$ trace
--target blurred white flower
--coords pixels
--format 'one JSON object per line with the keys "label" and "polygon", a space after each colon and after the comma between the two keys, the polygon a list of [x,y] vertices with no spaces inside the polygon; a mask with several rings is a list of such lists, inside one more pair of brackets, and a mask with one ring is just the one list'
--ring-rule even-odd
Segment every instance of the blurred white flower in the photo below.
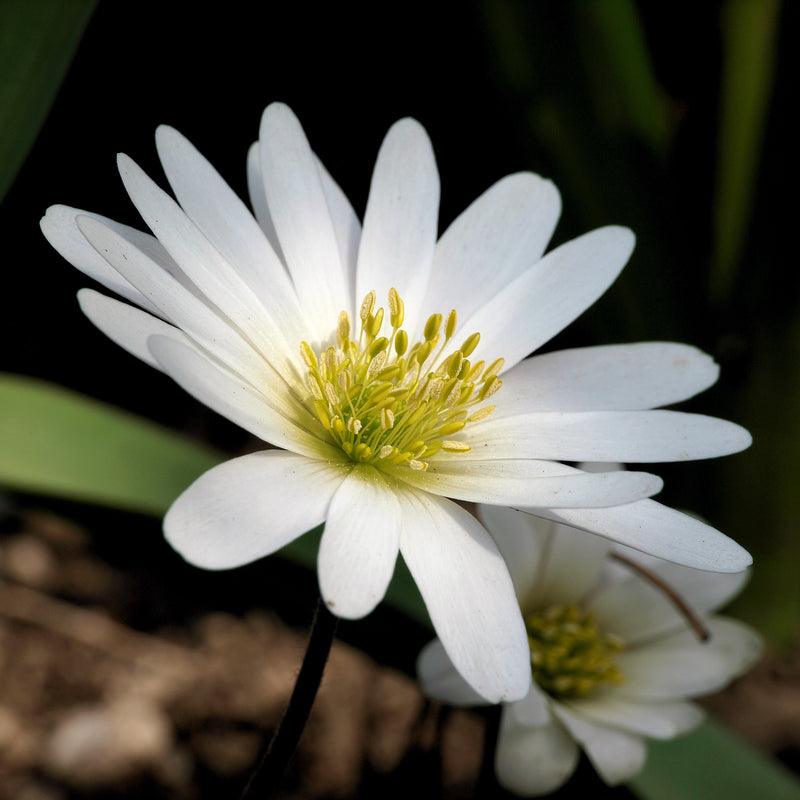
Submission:
{"label": "blurred white flower", "polygon": [[[564,784],[574,770],[582,747],[602,779],[611,786],[633,778],[645,764],[646,738],[669,739],[694,728],[704,717],[700,708],[687,700],[720,689],[755,663],[761,649],[761,638],[751,629],[735,620],[709,614],[730,600],[743,587],[749,572],[721,574],[696,570],[654,558],[562,525],[504,508],[482,505],[478,511],[509,565],[529,635],[533,682],[526,698],[503,706],[495,760],[496,775],[501,786],[526,797],[549,793]],[[486,704],[455,668],[437,639],[424,648],[418,660],[418,672],[426,694],[457,706]],[[710,637],[702,642],[671,598],[630,564],[636,562],[687,604]]]}
{"label": "blurred white flower", "polygon": [[[751,442],[746,430],[723,420],[651,408],[685,399],[714,383],[719,370],[709,357],[687,345],[648,343],[572,350],[521,361],[591,305],[615,279],[633,250],[634,237],[626,228],[603,227],[543,254],[560,213],[560,195],[550,182],[528,172],[508,176],[483,193],[437,240],[439,181],[430,141],[419,123],[407,118],[392,126],[377,157],[363,228],[345,196],[315,156],[296,117],[284,104],[272,104],[263,115],[259,140],[249,152],[248,175],[253,214],[187,140],[168,126],[157,129],[157,150],[177,203],[122,154],[117,161],[127,191],[154,236],[80,210],[55,205],[41,222],[45,235],[64,257],[134,306],[86,289],[79,294],[82,309],[113,341],[168,375],[208,406],[277,448],[231,460],[206,473],[178,498],[165,518],[165,537],[189,562],[209,570],[240,566],[270,553],[325,521],[318,565],[321,592],[334,614],[363,617],[382,599],[400,551],[416,580],[438,634],[463,673],[489,698],[522,697],[529,684],[526,635],[506,568],[491,538],[476,520],[448,498],[535,508],[539,514],[589,508],[576,522],[677,561],[720,570],[740,570],[750,562],[747,552],[715,530],[647,500],[662,484],[648,473],[587,474],[558,462],[584,459],[641,462],[704,458],[739,451]],[[610,526],[601,508],[626,503]],[[642,520],[659,519],[644,535]]]}

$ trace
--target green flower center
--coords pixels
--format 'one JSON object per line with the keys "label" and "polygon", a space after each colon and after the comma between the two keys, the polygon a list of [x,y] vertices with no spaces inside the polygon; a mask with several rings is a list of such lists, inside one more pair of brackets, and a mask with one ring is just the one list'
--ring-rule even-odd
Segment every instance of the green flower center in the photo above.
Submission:
{"label": "green flower center", "polygon": [[525,621],[529,640],[533,678],[540,687],[556,698],[572,698],[586,696],[599,686],[624,682],[624,676],[614,662],[614,657],[624,649],[624,642],[620,637],[599,631],[594,615],[575,605],[556,604],[526,617]]}
{"label": "green flower center", "polygon": [[487,366],[483,360],[472,364],[469,359],[480,339],[479,332],[467,336],[460,348],[444,358],[440,357],[454,335],[457,319],[455,309],[445,318],[437,312],[426,321],[422,340],[410,345],[407,333],[403,330],[404,304],[396,290],[389,291],[389,336],[380,336],[384,321],[384,308],[377,308],[375,291],[366,294],[360,309],[360,329],[357,340],[352,340],[349,314],[341,312],[337,328],[337,344],[317,353],[304,341],[300,348],[308,370],[306,381],[311,395],[307,404],[339,447],[354,461],[386,465],[404,465],[416,470],[428,469],[427,458],[439,451],[466,452],[471,448],[466,443],[450,438],[470,423],[485,418],[495,409],[492,405],[475,408],[503,385],[498,376],[504,362],[502,358]]}

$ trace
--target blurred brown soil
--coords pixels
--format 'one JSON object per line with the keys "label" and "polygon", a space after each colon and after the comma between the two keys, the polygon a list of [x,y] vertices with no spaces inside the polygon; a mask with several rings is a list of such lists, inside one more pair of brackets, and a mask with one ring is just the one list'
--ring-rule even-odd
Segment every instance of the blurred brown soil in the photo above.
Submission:
{"label": "blurred brown soil", "polygon": [[[46,513],[27,513],[18,528],[0,539],[0,798],[11,800],[74,800],[78,798],[170,798],[204,800],[208,797],[237,797],[286,704],[305,649],[306,631],[289,628],[269,610],[253,610],[242,615],[219,612],[205,613],[189,623],[151,631],[134,630],[113,608],[127,577],[93,553],[88,536],[78,528]],[[308,726],[288,772],[281,798],[407,797],[415,788],[433,781],[441,798],[471,797],[482,761],[483,719],[478,715],[426,703],[411,677],[378,664],[351,646],[335,642]],[[766,658],[747,677],[704,703],[713,714],[768,751],[785,754],[800,753],[800,650],[795,660]]]}

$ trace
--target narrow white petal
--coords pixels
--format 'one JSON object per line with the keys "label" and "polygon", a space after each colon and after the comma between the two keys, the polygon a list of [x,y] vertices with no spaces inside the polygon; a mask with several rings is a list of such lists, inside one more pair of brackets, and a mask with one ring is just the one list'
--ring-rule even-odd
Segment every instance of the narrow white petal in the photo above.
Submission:
{"label": "narrow white petal", "polygon": [[247,156],[247,179],[250,201],[257,221],[273,250],[285,268],[285,261],[274,225],[269,210],[261,167],[261,159],[259,145],[256,141],[249,149]]}
{"label": "narrow white petal", "polygon": [[[307,329],[290,291],[280,292],[268,311],[237,271],[199,229],[170,196],[159,187],[128,157],[121,154],[118,158],[119,170],[127,191],[145,221],[209,304],[221,311],[235,328],[240,331],[279,372],[288,372],[301,363],[299,349],[303,333]],[[244,243],[239,249],[241,257],[247,248]],[[250,266],[249,275],[257,268]],[[252,252],[248,259],[255,260]],[[210,218],[211,211],[204,214]]]}
{"label": "narrow white petal", "polygon": [[270,216],[277,232],[281,248],[301,305],[311,326],[310,344],[317,346],[328,341],[335,328],[340,311],[349,308],[346,278],[340,259],[340,251],[318,165],[298,120],[288,107],[280,103],[272,103],[262,115],[259,140],[262,173]]}
{"label": "narrow white petal", "polygon": [[641,737],[594,723],[570,711],[560,704],[556,704],[554,711],[573,737],[579,742],[602,779],[609,785],[617,785],[632,778],[640,772],[646,760],[646,745]]}
{"label": "narrow white petal", "polygon": [[630,504],[604,509],[530,509],[531,513],[561,522],[601,536],[663,559],[697,569],[719,572],[740,572],[752,564],[752,558],[746,550],[717,530],[695,518],[677,511],[651,500],[642,500]]}
{"label": "narrow white petal", "polygon": [[540,575],[544,549],[557,523],[539,518],[502,506],[480,504],[477,508],[478,518],[485,526],[494,540],[508,567],[521,607],[529,609],[526,598]]}
{"label": "narrow white petal", "polygon": [[716,616],[705,622],[711,633],[710,641],[701,644],[692,631],[686,630],[620,654],[615,661],[627,679],[618,689],[619,694],[631,698],[657,701],[700,696],[720,689],[753,665],[761,653],[762,642],[756,631],[734,620]]}
{"label": "narrow white petal", "polygon": [[702,722],[705,715],[700,707],[690,702],[666,702],[658,703],[634,701],[619,696],[612,689],[597,696],[562,702],[565,706],[576,714],[600,725],[621,729],[630,733],[657,739],[671,739],[694,728]]}
{"label": "narrow white petal", "polygon": [[[156,131],[156,143],[163,168],[176,197],[186,214],[264,306],[265,311],[284,333],[288,341],[299,344],[307,330],[294,288],[283,265],[250,211],[205,158],[175,129],[162,125]],[[165,225],[173,225],[175,220],[165,221]]]}
{"label": "narrow white petal", "polygon": [[81,309],[90,320],[94,324],[113,341],[133,355],[159,370],[163,369],[148,350],[147,341],[150,336],[158,334],[174,336],[184,336],[179,330],[153,315],[128,304],[108,297],[90,289],[81,289],[77,295]]}
{"label": "narrow white petal", "polygon": [[[563,525],[555,524],[550,530],[541,555],[539,573],[525,600],[524,610],[535,610],[554,603],[569,604],[582,602],[586,595],[597,586],[611,544],[606,540]],[[533,526],[540,526],[542,522],[531,516]]]}
{"label": "narrow white petal", "polygon": [[400,503],[392,488],[378,470],[368,465],[356,465],[339,487],[330,505],[318,555],[318,570],[321,594],[330,610],[339,617],[353,619],[362,617],[370,613],[383,597],[393,574],[399,548],[402,519]]}
{"label": "narrow white petal", "polygon": [[557,719],[551,719],[548,724],[538,727],[525,726],[517,721],[510,707],[505,707],[502,715],[495,760],[495,768],[498,781],[502,787],[524,797],[529,797],[549,794],[566,782],[575,770],[579,757],[579,750],[575,742]]}
{"label": "narrow white petal", "polygon": [[720,369],[710,356],[691,346],[665,342],[642,342],[631,344],[598,346],[558,351],[526,359],[503,375],[503,389],[491,400],[496,406],[495,416],[507,416],[533,411],[559,411],[563,412],[648,409],[680,402],[700,393],[716,382]]}
{"label": "narrow white petal", "polygon": [[[686,619],[662,590],[638,573],[623,565],[627,573],[622,579],[602,587],[587,603],[603,629],[612,630],[630,645],[686,626]],[[705,614],[721,607],[739,592],[747,581],[749,573],[745,571],[738,573],[713,573],[666,562],[644,565],[682,598],[696,614]],[[631,556],[634,560],[637,554]]]}
{"label": "narrow white petal", "polygon": [[631,411],[557,412],[534,412],[496,418],[492,417],[462,431],[458,437],[471,446],[472,451],[459,455],[462,459],[475,458],[498,459],[507,458],[552,459],[570,461],[608,461],[642,463],[680,461],[716,457],[741,451],[751,445],[752,437],[744,428],[725,420],[703,415],[664,410],[635,410]]}
{"label": "narrow white petal", "polygon": [[361,224],[347,197],[330,175],[320,160],[316,159],[322,185],[329,211],[339,251],[349,305],[344,307],[354,318],[362,298],[356,298],[356,279],[358,252],[361,235]]}
{"label": "narrow white petal", "polygon": [[284,451],[271,450],[256,453],[231,460],[211,469],[194,482],[173,504],[164,519],[164,531],[167,541],[192,565],[211,570],[227,569],[244,565],[274,552],[302,534],[323,522],[332,498],[348,471],[346,466],[307,459]]}
{"label": "narrow white petal", "polygon": [[324,432],[318,422],[300,406],[294,408],[291,415],[286,416],[271,402],[272,398],[206,355],[182,337],[155,335],[148,340],[148,348],[163,371],[199,401],[236,424],[267,442],[287,450],[314,458],[326,458],[333,461],[342,460],[342,452],[320,439]]}
{"label": "narrow white petal", "polygon": [[456,668],[477,692],[491,702],[516,700],[524,696],[530,687],[530,654],[525,628],[506,566],[491,537],[475,518],[462,508],[447,500],[409,489],[400,493],[404,519],[401,537],[401,552],[425,602],[436,632]]}
{"label": "narrow white petal", "polygon": [[437,232],[439,196],[439,178],[430,141],[423,127],[413,119],[402,119],[391,127],[380,148],[373,174],[365,215],[359,251],[356,284],[356,302],[373,289],[380,305],[385,305],[391,288],[396,288],[405,303],[405,327],[411,335],[416,331],[432,265]]}
{"label": "narrow white petal", "polygon": [[117,294],[154,313],[158,313],[154,305],[114,268],[89,242],[79,228],[77,222],[79,216],[92,217],[112,229],[132,231],[132,229],[120,225],[107,217],[62,205],[50,206],[40,222],[40,228],[49,242],[65,259],[82,272]]}
{"label": "narrow white petal", "polygon": [[528,696],[510,705],[510,709],[520,724],[532,727],[538,727],[548,724],[551,718],[550,706],[551,702],[549,696],[533,681]]}
{"label": "narrow white petal", "polygon": [[605,292],[621,271],[633,250],[634,236],[627,228],[605,227],[591,232],[564,244],[549,253],[487,302],[471,317],[462,319],[459,331],[467,335],[477,330],[481,335],[479,357],[490,363],[497,358],[504,357],[506,371],[558,333],[588,308]]}
{"label": "narrow white petal", "polygon": [[462,319],[467,319],[474,314],[487,298],[491,298],[541,257],[554,231],[562,207],[557,188],[549,181],[527,171],[505,176],[482,194],[448,227],[436,245],[430,282],[424,302],[425,315],[438,312],[446,314],[454,307]]}
{"label": "narrow white petal", "polygon": [[222,317],[132,243],[101,222],[90,217],[79,217],[78,222],[80,229],[95,249],[99,252],[155,305],[164,318],[182,330],[198,344],[234,371],[244,376],[252,385],[266,385],[279,387],[284,381],[227,320]]}
{"label": "narrow white petal", "polygon": [[419,654],[417,661],[417,673],[422,689],[426,696],[457,707],[469,707],[486,705],[488,701],[480,695],[464,680],[451,661],[440,641],[436,639],[426,645]]}
{"label": "narrow white petal", "polygon": [[426,471],[414,471],[405,466],[386,469],[396,478],[435,494],[461,500],[503,505],[544,506],[564,508],[612,506],[649,497],[661,490],[663,483],[656,475],[634,472],[584,473],[550,461],[518,460],[513,459],[490,461],[466,460],[461,463],[457,457],[446,461],[432,460]]}

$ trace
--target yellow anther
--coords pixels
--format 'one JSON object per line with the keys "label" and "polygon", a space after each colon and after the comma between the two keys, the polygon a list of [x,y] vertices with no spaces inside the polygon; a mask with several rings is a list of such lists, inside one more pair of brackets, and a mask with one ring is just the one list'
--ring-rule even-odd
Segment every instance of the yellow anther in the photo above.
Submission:
{"label": "yellow anther", "polygon": [[347,430],[346,426],[344,422],[341,418],[337,416],[332,419],[331,423],[331,427],[334,432],[340,436]]}
{"label": "yellow anther", "polygon": [[377,354],[383,351],[388,347],[389,341],[386,337],[381,337],[377,339],[369,346],[368,351],[370,358],[374,358]]}
{"label": "yellow anther", "polygon": [[447,436],[460,431],[465,427],[465,421],[456,421],[445,424],[437,429],[437,435],[442,437]]}
{"label": "yellow anther", "polygon": [[382,307],[377,309],[375,314],[369,317],[365,325],[365,330],[370,338],[377,336],[381,329],[383,323],[384,311]]}
{"label": "yellow anther", "polygon": [[457,323],[457,314],[455,309],[452,309],[448,315],[445,325],[445,334],[446,340],[450,340],[454,334]]}
{"label": "yellow anther", "polygon": [[381,427],[385,430],[391,429],[394,425],[394,414],[391,409],[387,408],[383,408],[381,411]]}
{"label": "yellow anther", "polygon": [[417,351],[415,355],[415,359],[420,366],[425,363],[431,352],[434,346],[432,341],[426,341]]}
{"label": "yellow anther", "polygon": [[362,302],[359,316],[364,324],[371,314],[376,301],[376,294],[374,290],[367,293]]}
{"label": "yellow anther", "polygon": [[349,317],[346,311],[342,311],[339,316],[339,320],[337,328],[337,339],[340,349],[345,350],[349,344],[350,338],[350,324]]}
{"label": "yellow anther", "polygon": [[504,365],[504,358],[498,358],[493,362],[489,365],[483,374],[483,380],[488,380],[489,378],[498,375]]}
{"label": "yellow anther", "polygon": [[374,379],[375,375],[379,373],[385,363],[387,358],[387,354],[385,350],[381,350],[375,354],[370,363],[367,374],[369,379]]}
{"label": "yellow anther", "polygon": [[324,355],[324,362],[325,368],[331,376],[337,371],[339,364],[338,354],[334,347],[328,347]]}
{"label": "yellow anther", "polygon": [[346,392],[350,388],[352,380],[351,375],[349,371],[340,371],[337,378],[337,382],[340,388]]}
{"label": "yellow anther", "polygon": [[356,435],[359,433],[362,428],[362,422],[356,418],[352,417],[348,419],[347,426],[348,431]]}
{"label": "yellow anther", "polygon": [[433,313],[428,319],[424,328],[424,337],[426,342],[430,342],[437,336],[442,323],[442,314],[438,313]]}
{"label": "yellow anther", "polygon": [[329,403],[334,407],[338,406],[339,397],[335,387],[329,380],[324,384],[325,396]]}
{"label": "yellow anther", "polygon": [[469,356],[474,351],[480,340],[480,333],[476,332],[466,338],[460,349],[460,351],[465,358]]}
{"label": "yellow anther", "polygon": [[404,318],[404,303],[395,288],[391,288],[389,292],[389,298],[390,320],[393,329],[398,329],[403,324]]}
{"label": "yellow anther", "polygon": [[426,462],[415,459],[413,459],[409,462],[409,466],[412,470],[419,471],[424,471],[428,469],[428,465]]}
{"label": "yellow anther", "polygon": [[316,356],[308,343],[304,341],[301,344],[301,354],[307,366],[312,370],[318,370],[318,362]]}
{"label": "yellow anther", "polygon": [[324,395],[318,378],[316,375],[310,373],[307,378],[307,384],[312,395],[316,399],[323,399]]}
{"label": "yellow anther", "polygon": [[460,351],[455,351],[447,360],[447,373],[450,378],[454,378],[458,377],[464,360]]}
{"label": "yellow anther", "polygon": [[385,445],[380,449],[379,455],[381,459],[385,459],[392,455],[395,451],[394,447],[390,445]]}
{"label": "yellow anther", "polygon": [[314,407],[318,418],[325,429],[330,431],[331,427],[331,419],[327,409],[326,403],[320,399],[314,400]]}
{"label": "yellow anther", "polygon": [[495,375],[492,375],[484,384],[478,394],[478,399],[481,401],[490,397],[500,389],[502,385],[502,380]]}
{"label": "yellow anther", "polygon": [[406,353],[408,346],[408,336],[405,330],[399,330],[395,336],[394,347],[396,353],[398,357],[402,357]]}
{"label": "yellow anther", "polygon": [[460,441],[454,440],[442,440],[441,445],[442,449],[448,452],[469,452],[471,449],[470,445]]}

